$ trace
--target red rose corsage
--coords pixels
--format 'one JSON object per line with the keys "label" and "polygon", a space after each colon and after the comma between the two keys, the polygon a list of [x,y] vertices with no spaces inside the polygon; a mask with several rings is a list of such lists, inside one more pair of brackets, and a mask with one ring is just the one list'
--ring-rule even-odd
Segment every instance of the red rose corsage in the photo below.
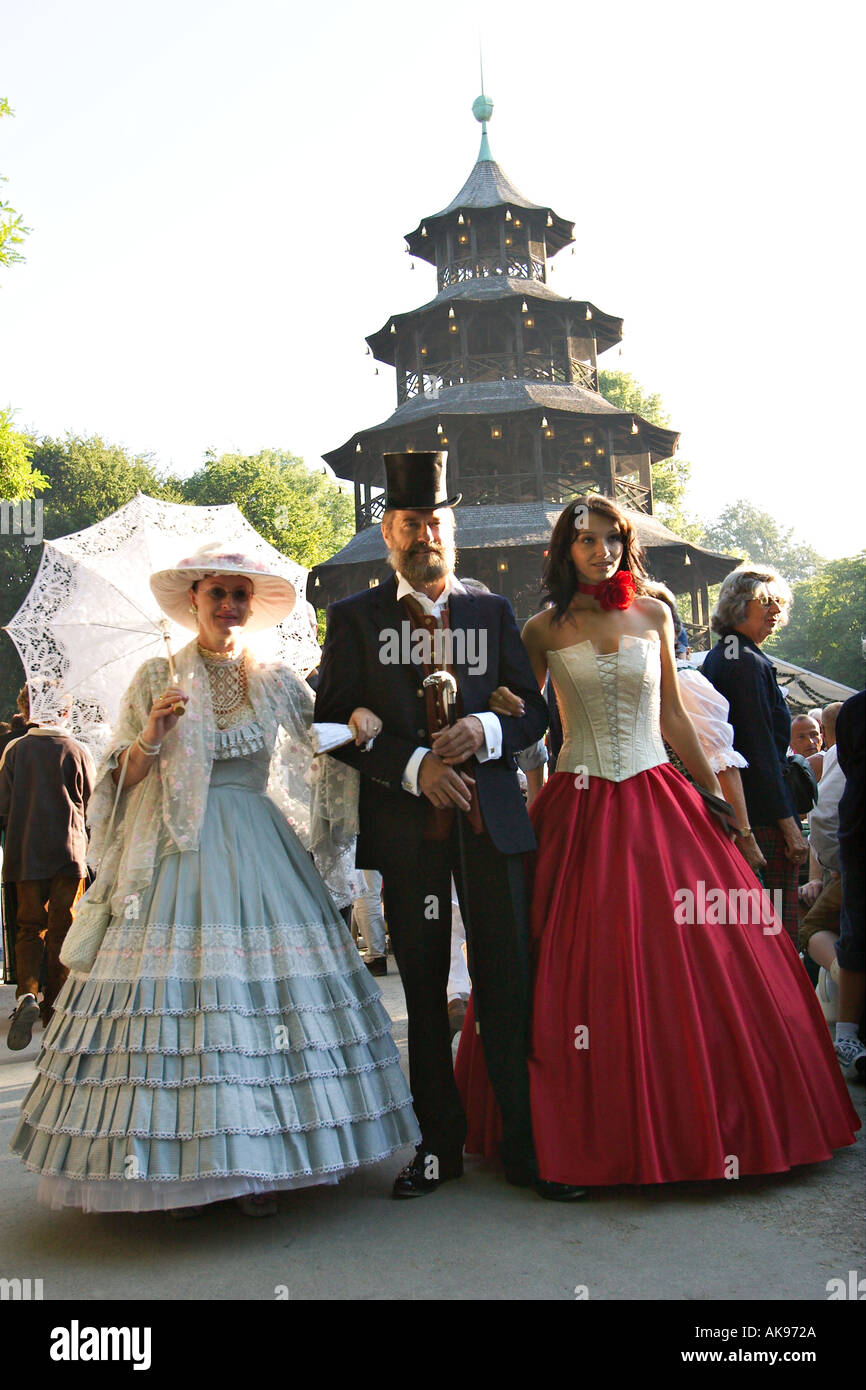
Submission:
{"label": "red rose corsage", "polygon": [[581,582],[578,583],[578,592],[596,598],[603,610],[608,611],[615,609],[624,610],[630,607],[636,594],[635,582],[630,570],[620,570],[614,576],[595,585]]}

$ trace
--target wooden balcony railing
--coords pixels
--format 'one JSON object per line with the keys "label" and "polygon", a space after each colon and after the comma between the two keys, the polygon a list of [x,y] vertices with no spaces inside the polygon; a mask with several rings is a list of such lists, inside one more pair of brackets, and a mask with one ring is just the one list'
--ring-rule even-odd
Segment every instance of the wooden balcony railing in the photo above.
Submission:
{"label": "wooden balcony railing", "polygon": [[476,505],[504,505],[538,500],[538,482],[536,473],[527,473],[502,476],[483,475],[472,477],[463,476],[462,472],[457,485],[462,493],[464,503]]}
{"label": "wooden balcony railing", "polygon": [[646,512],[651,512],[651,489],[639,483],[617,478],[615,485],[615,494],[617,499],[622,501],[629,508]]}
{"label": "wooden balcony railing", "polygon": [[530,279],[545,280],[545,262],[529,256],[517,256],[501,257],[497,255],[457,257],[440,268],[438,277],[439,289],[470,280],[495,276],[503,276],[514,279]]}
{"label": "wooden balcony railing", "polygon": [[[571,474],[546,471],[542,476],[540,497],[537,472],[524,472],[517,474],[497,474],[467,475],[461,470],[459,478],[454,481],[454,486],[462,493],[464,505],[508,505],[541,501],[557,506],[562,506],[596,482],[589,470]],[[376,524],[380,521],[384,510],[384,494],[380,494],[360,506],[358,525],[362,528]],[[471,463],[471,457],[464,462]]]}
{"label": "wooden balcony railing", "polygon": [[443,362],[425,364],[421,378],[416,371],[404,371],[398,394],[401,403],[418,395],[420,391],[434,399],[443,388],[471,382],[520,379],[542,381],[554,384],[575,384],[594,391],[598,390],[596,370],[589,364],[572,358],[570,376],[567,359],[551,357],[528,351],[523,357],[523,373],[518,373],[516,353],[481,354]]}

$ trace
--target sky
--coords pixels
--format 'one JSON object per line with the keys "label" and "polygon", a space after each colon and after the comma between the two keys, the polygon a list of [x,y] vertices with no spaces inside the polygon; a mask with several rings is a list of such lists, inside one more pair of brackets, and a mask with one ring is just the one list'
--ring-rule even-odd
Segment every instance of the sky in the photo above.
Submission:
{"label": "sky", "polygon": [[624,319],[624,342],[599,360],[660,394],[693,470],[686,509],[708,521],[744,497],[830,559],[864,548],[864,461],[858,414],[864,370],[861,68],[866,8],[849,0],[730,0],[724,7],[693,0],[548,0],[548,4],[443,0],[431,7],[390,0],[314,5],[305,0],[0,0],[0,88],[16,114],[0,123],[2,193],[30,227],[23,264],[0,270],[0,404],[37,435],[97,434],[184,476],[200,467],[204,453],[280,447],[322,468],[320,455],[391,414],[397,402],[394,371],[366,356],[365,335],[436,295],[435,269],[406,255],[403,235],[452,200],[475,163],[481,133],[470,108],[480,89],[479,40],[483,41],[484,85],[496,108],[488,130],[493,156],[524,195],[575,222],[575,245],[551,261],[550,287]]}

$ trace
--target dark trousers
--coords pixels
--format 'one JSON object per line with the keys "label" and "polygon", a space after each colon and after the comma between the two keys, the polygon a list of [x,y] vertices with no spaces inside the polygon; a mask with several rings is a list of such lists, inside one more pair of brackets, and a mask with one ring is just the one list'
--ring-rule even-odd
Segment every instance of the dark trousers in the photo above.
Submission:
{"label": "dark trousers", "polygon": [[73,921],[75,905],[85,888],[85,882],[77,877],[58,873],[50,879],[20,881],[17,885],[17,923],[16,952],[17,998],[26,993],[37,994],[44,963],[44,986],[41,1010],[43,1022],[47,1025],[52,1013],[54,1001],[68,973],[59,958],[65,937]]}
{"label": "dark trousers", "polygon": [[451,894],[450,879],[453,872],[465,925],[476,1015],[489,1076],[502,1113],[503,1129],[501,1152],[506,1168],[534,1172],[527,1063],[529,994],[526,903],[523,855],[501,855],[485,833],[476,835],[464,824],[466,883],[461,870],[456,818],[448,841],[424,841],[417,862],[382,865],[384,901],[388,927],[407,1002],[411,1091],[425,1149],[450,1158],[462,1152],[467,1124],[454,1079],[446,994],[450,963]]}

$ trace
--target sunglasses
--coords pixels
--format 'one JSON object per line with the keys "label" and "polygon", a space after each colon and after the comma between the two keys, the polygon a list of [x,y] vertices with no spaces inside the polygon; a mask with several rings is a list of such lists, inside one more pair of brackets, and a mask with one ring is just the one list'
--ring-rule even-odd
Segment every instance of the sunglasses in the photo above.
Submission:
{"label": "sunglasses", "polygon": [[248,601],[252,598],[252,592],[249,588],[239,587],[230,592],[221,586],[218,585],[205,589],[206,594],[215,601],[221,601],[228,596],[236,603],[242,603]]}

